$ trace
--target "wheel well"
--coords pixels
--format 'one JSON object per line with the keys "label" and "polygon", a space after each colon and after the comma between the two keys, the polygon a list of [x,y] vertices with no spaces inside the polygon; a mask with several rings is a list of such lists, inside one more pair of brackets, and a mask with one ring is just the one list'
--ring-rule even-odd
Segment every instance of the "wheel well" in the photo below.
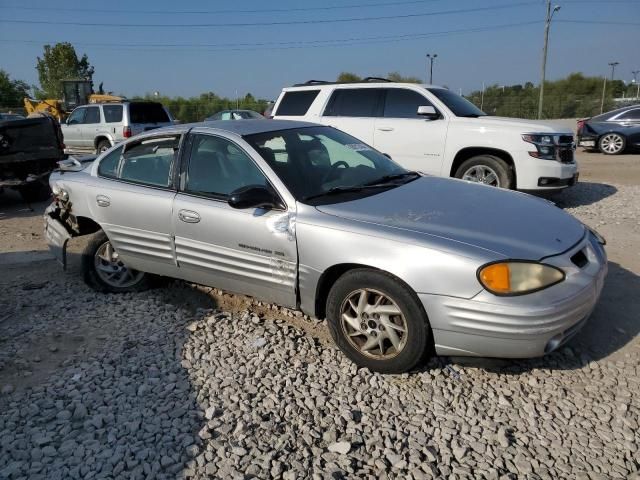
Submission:
{"label": "wheel well", "polygon": [[91,234],[101,230],[101,226],[93,220],[91,218],[79,216],[80,217],[76,217],[77,227],[78,225],[78,235],[81,236]]}
{"label": "wheel well", "polygon": [[97,148],[99,143],[104,140],[105,140],[111,144],[111,142],[108,137],[104,136],[99,136],[94,139],[94,147]]}
{"label": "wheel well", "polygon": [[450,173],[450,177],[454,177],[457,170],[463,162],[473,157],[480,155],[490,155],[498,157],[507,163],[511,168],[513,172],[514,182],[514,189],[517,184],[516,177],[517,173],[513,159],[510,154],[502,150],[484,147],[469,147],[461,150],[455,156]]}

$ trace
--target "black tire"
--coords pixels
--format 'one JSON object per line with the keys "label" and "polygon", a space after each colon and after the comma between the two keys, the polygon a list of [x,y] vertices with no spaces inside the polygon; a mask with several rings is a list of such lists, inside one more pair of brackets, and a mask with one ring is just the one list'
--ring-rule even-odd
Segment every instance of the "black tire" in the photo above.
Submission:
{"label": "black tire", "polygon": [[95,290],[101,292],[118,293],[142,291],[152,287],[153,280],[152,275],[140,272],[136,272],[136,276],[140,277],[136,282],[130,285],[122,286],[118,286],[110,284],[102,279],[96,268],[96,255],[99,250],[105,243],[109,243],[109,240],[104,231],[100,230],[94,234],[87,244],[82,253],[81,266],[85,283]]}
{"label": "black tire", "polygon": [[17,188],[24,201],[28,203],[40,202],[48,200],[51,196],[51,191],[48,183],[41,181],[35,181]]}
{"label": "black tire", "polygon": [[[331,335],[337,345],[351,361],[361,367],[365,367],[372,371],[383,373],[402,373],[411,370],[421,362],[431,350],[432,342],[432,334],[426,314],[414,292],[402,282],[389,274],[375,270],[362,268],[348,271],[336,281],[330,290],[326,304],[327,319]],[[405,319],[406,325],[406,344],[391,358],[381,359],[366,355],[349,340],[342,321],[342,308],[353,294],[361,289],[365,289],[384,294],[397,305]]]}
{"label": "black tire", "polygon": [[96,149],[96,154],[98,155],[107,150],[112,146],[110,142],[108,140],[104,139],[99,142],[98,143]]}
{"label": "black tire", "polygon": [[614,132],[610,132],[601,136],[598,141],[598,150],[602,153],[606,155],[617,155],[623,153],[626,147],[626,141],[625,137],[620,134]]}
{"label": "black tire", "polygon": [[514,174],[512,169],[505,161],[498,157],[491,155],[479,155],[468,159],[461,164],[455,173],[455,177],[461,179],[474,167],[485,167],[495,172],[497,179],[497,187],[510,189],[514,187]]}

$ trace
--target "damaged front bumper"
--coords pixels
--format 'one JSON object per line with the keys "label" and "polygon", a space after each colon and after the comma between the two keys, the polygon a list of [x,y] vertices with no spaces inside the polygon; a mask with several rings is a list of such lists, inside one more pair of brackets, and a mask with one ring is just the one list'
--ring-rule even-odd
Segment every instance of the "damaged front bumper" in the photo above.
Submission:
{"label": "damaged front bumper", "polygon": [[56,208],[55,204],[51,204],[45,211],[44,216],[44,228],[45,236],[49,249],[56,259],[62,266],[65,270],[67,265],[66,258],[66,251],[68,242],[71,236],[64,224],[56,217]]}

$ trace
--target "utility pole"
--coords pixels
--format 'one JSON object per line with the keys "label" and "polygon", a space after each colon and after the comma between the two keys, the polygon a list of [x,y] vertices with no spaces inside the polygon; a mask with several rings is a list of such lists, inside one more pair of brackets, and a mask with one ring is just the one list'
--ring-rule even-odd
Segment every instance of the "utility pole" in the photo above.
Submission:
{"label": "utility pole", "polygon": [[480,110],[483,110],[484,99],[485,89],[485,82],[483,81],[482,85],[481,102]]}
{"label": "utility pole", "polygon": [[429,84],[433,84],[433,66],[435,59],[439,56],[436,54],[427,54],[426,57],[429,61],[430,62],[429,77]]}
{"label": "utility pole", "polygon": [[631,72],[633,76],[633,81],[636,85],[637,86],[637,90],[636,99],[640,99],[640,84],[637,79],[637,76],[640,72],[640,70],[635,70]]}
{"label": "utility pole", "polygon": [[617,62],[609,62],[608,64],[611,68],[611,80],[613,83],[614,78],[615,68],[618,64],[619,66],[619,62],[615,61]]}
{"label": "utility pole", "polygon": [[538,112],[538,119],[542,119],[544,89],[546,73],[546,68],[549,34],[550,26],[554,13],[560,10],[561,7],[556,5],[552,11],[551,6],[551,0],[546,0],[546,14],[544,35],[543,54],[541,72],[541,78],[539,99]]}
{"label": "utility pole", "polygon": [[601,105],[601,109],[600,114],[602,114],[604,109],[605,94],[606,90],[607,78],[608,77],[604,76],[603,89],[602,94]]}

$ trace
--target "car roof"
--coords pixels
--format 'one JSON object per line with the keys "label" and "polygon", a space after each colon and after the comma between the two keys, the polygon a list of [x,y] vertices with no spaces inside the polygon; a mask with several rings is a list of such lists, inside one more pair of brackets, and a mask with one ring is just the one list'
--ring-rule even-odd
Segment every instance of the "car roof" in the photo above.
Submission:
{"label": "car roof", "polygon": [[401,82],[382,81],[378,82],[370,81],[365,82],[323,82],[299,84],[283,88],[284,91],[307,90],[313,90],[333,88],[357,88],[361,87],[368,88],[386,88],[411,87],[420,87],[428,89],[443,89],[445,88],[437,85],[419,83]]}
{"label": "car roof", "polygon": [[207,132],[205,131],[218,132],[223,131],[241,136],[274,131],[308,127],[320,126],[320,125],[308,122],[285,120],[248,119],[248,120],[233,122],[221,120],[209,121],[179,125],[165,127],[151,131],[156,133],[165,132],[186,132],[192,130],[199,132]]}

